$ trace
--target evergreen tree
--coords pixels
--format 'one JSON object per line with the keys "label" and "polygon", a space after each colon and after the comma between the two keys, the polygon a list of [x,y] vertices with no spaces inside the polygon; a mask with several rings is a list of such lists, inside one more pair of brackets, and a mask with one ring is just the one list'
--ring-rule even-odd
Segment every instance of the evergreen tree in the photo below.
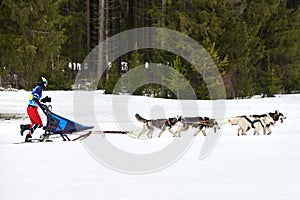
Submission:
{"label": "evergreen tree", "polygon": [[116,92],[122,92],[122,88],[115,88],[115,86],[117,83],[120,77],[119,70],[115,64],[113,63],[108,69],[109,79],[107,79],[104,77],[100,80],[98,88],[105,90],[106,95],[107,94],[111,94],[115,91]]}
{"label": "evergreen tree", "polygon": [[[265,94],[270,95],[279,92],[279,90],[288,92],[299,89],[299,78],[300,58],[300,54],[299,50],[300,46],[300,22],[299,24],[300,17],[300,13],[299,9],[287,9],[285,1],[279,1],[275,8],[273,13],[263,30],[263,37],[267,52],[265,59],[264,81],[263,86],[265,86]],[[276,81],[269,81],[274,79],[276,75]]]}
{"label": "evergreen tree", "polygon": [[179,56],[176,56],[176,58],[173,62],[173,66],[174,70],[172,70],[169,77],[163,77],[163,81],[167,83],[166,84],[170,91],[174,93],[174,91],[177,98],[178,99],[182,99],[191,96],[188,92],[189,81],[184,77],[184,68],[185,68],[182,62],[181,61]]}
{"label": "evergreen tree", "polygon": [[53,71],[56,66],[61,64],[60,59],[60,53],[62,44],[66,41],[66,37],[62,28],[63,23],[65,22],[63,17],[59,13],[61,1],[57,0],[49,0],[46,5],[43,1],[33,0],[35,1],[13,1],[3,0],[1,6],[5,11],[5,13],[1,15],[1,20],[4,22],[5,26],[1,26],[1,41],[3,44],[1,59],[6,69],[6,74],[19,74],[20,86],[26,89],[30,89],[40,75],[46,76]]}
{"label": "evergreen tree", "polygon": [[[77,72],[67,68],[69,62],[81,62],[88,52],[102,40],[122,31],[138,27],[151,26],[165,27],[185,34],[191,37],[204,47],[210,54],[223,77],[230,96],[237,96],[244,97],[259,93],[270,95],[280,92],[290,92],[300,89],[300,13],[299,2],[294,0],[225,0],[182,0],[142,1],[132,0],[128,1],[120,0],[101,1],[97,0],[57,0],[41,1],[35,0],[29,1],[1,0],[0,5],[1,9],[0,18],[0,30],[1,60],[0,71],[1,81],[16,87],[30,89],[40,75],[48,77],[51,89],[69,89]],[[155,49],[128,53],[116,59],[105,78],[109,79],[101,82],[101,87],[107,88],[107,92],[112,92],[114,83],[116,83],[121,75],[121,61],[128,61],[131,69],[142,64],[146,61],[171,65],[183,75],[194,89],[198,98],[209,98],[209,93],[202,77],[191,64],[171,53]],[[153,84],[136,89],[135,94],[141,94],[145,91],[161,90],[160,95],[165,96],[164,87]],[[145,71],[145,77],[141,74],[133,78],[149,78],[153,77],[151,69]],[[178,41],[178,49],[188,52],[194,47],[181,47]],[[167,77],[171,82],[175,83],[177,78],[173,72],[173,78]],[[132,35],[133,40],[131,44],[136,44]]]}

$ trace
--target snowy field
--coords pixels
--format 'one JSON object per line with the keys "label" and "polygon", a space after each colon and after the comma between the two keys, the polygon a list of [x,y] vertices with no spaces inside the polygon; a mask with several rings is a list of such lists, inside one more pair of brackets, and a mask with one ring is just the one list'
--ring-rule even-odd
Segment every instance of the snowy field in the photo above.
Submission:
{"label": "snowy field", "polygon": [[[200,134],[195,138],[191,146],[179,160],[170,166],[153,173],[136,175],[121,173],[105,166],[94,159],[88,152],[82,142],[61,142],[26,144],[12,144],[25,139],[19,135],[19,124],[29,122],[26,113],[27,100],[30,92],[20,91],[18,92],[0,92],[0,161],[0,200],[25,200],[46,199],[64,200],[101,199],[150,200],[171,199],[236,200],[293,200],[300,199],[300,95],[280,95],[275,98],[257,98],[241,100],[223,100],[225,112],[224,117],[213,116],[211,101],[199,101],[190,103],[197,103],[201,116],[216,117],[219,121],[221,128],[218,132],[221,136],[212,152],[205,159],[199,160],[200,150],[206,138]],[[95,93],[95,111],[97,120],[100,124],[101,130],[119,130],[124,125],[137,129],[139,125],[134,118],[136,112],[147,118],[154,117],[172,117],[181,113],[181,108],[177,101],[144,97],[130,97],[128,101],[128,111],[131,117],[115,122],[118,118],[111,109],[120,99],[129,97],[106,95]],[[247,114],[261,114],[275,111],[280,110],[287,118],[282,124],[277,122],[272,128],[273,132],[269,137],[264,135],[254,136],[250,130],[247,136],[240,137],[236,135],[237,127],[225,123],[229,117]],[[173,137],[166,131],[161,138],[155,138],[147,140],[138,140],[125,135],[108,135],[104,137],[121,150],[138,154],[144,154],[158,150],[173,141],[182,139]],[[48,95],[52,97],[53,112],[74,120],[73,103],[73,91],[45,91],[44,96]],[[37,137],[43,132],[39,130],[33,135]],[[44,122],[46,117],[41,113]],[[83,124],[90,125],[88,120]]]}

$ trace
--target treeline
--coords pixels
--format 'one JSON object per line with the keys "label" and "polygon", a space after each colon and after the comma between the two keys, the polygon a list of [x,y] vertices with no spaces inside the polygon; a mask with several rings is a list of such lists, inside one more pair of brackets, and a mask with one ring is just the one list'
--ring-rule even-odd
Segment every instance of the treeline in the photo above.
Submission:
{"label": "treeline", "polygon": [[[218,67],[224,81],[228,98],[250,96],[257,94],[272,95],[278,93],[289,93],[300,90],[300,0],[126,0],[49,0],[45,1],[35,0],[22,1],[16,0],[1,0],[0,24],[1,47],[0,62],[0,85],[11,85],[17,88],[31,89],[38,77],[42,75],[49,78],[49,89],[71,89],[78,69],[70,68],[70,63],[81,63],[89,52],[102,41],[120,32],[139,27],[164,27],[184,33],[198,42],[208,51]],[[160,63],[173,66],[177,70],[189,81],[199,99],[209,99],[209,94],[202,78],[188,62],[172,53],[154,49],[146,49],[132,52],[122,56],[113,62],[106,75],[99,83],[99,89],[105,89],[108,93],[113,91],[115,84],[124,72],[121,62],[127,62],[130,69],[143,63],[148,62]],[[179,94],[170,93],[169,88],[164,88],[159,85],[147,85],[135,91],[135,94],[153,93],[155,96],[174,97]],[[168,80],[171,85],[175,84],[176,78]],[[177,86],[183,91],[184,86]]]}

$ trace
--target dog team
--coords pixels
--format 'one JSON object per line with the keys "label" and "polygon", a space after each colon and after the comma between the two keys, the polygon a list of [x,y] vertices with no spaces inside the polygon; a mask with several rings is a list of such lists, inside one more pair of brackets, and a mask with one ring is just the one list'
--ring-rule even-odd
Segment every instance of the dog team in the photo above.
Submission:
{"label": "dog team", "polygon": [[[182,117],[182,116],[164,119],[146,119],[142,117],[137,113],[135,116],[137,120],[143,124],[142,131],[138,134],[137,138],[140,138],[145,133],[149,139],[153,137],[153,133],[156,128],[159,129],[158,137],[161,137],[162,133],[167,130],[175,137],[180,137],[182,132],[188,130],[190,127],[195,129],[194,136],[197,136],[200,131],[206,137],[206,129],[213,128],[215,133],[220,128],[217,120],[207,117]],[[270,127],[278,121],[282,123],[286,117],[276,109],[275,113],[271,112],[267,114],[257,115],[246,115],[233,117],[227,121],[232,125],[238,125],[237,135],[239,136],[241,131],[241,135],[247,135],[246,132],[253,128],[254,130],[254,135],[259,135],[260,130],[263,130],[263,135],[269,135],[273,132]],[[177,127],[176,131],[173,130],[173,127]]]}

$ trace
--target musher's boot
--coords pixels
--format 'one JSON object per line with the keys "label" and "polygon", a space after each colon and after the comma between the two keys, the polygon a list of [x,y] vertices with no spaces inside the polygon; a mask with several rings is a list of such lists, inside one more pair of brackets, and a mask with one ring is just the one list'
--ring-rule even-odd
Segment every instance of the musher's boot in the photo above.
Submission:
{"label": "musher's boot", "polygon": [[28,133],[25,138],[25,142],[32,142],[31,139],[32,137],[30,133]]}
{"label": "musher's boot", "polygon": [[20,132],[21,136],[23,136],[23,132],[26,130],[30,130],[30,124],[26,124],[26,125],[21,124],[20,127]]}

